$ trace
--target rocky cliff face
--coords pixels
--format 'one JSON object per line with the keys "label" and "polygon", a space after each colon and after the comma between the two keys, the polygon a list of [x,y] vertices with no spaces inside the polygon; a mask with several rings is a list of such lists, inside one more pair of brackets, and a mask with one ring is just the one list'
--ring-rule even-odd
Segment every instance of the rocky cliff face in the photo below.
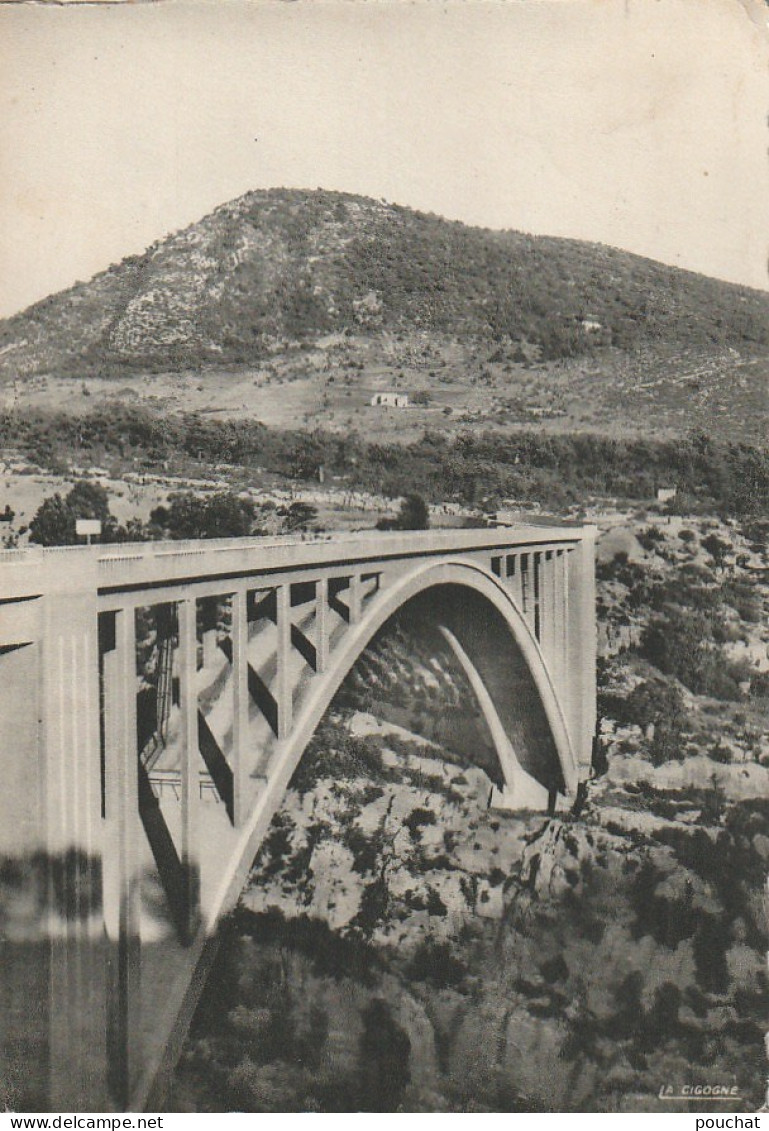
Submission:
{"label": "rocky cliff face", "polygon": [[[686,1108],[659,1097],[661,1087],[691,1084],[736,1084],[742,1092],[734,1111],[761,1106],[765,1071],[763,1036],[769,1006],[761,893],[769,856],[769,779],[746,791],[741,765],[721,765],[717,780],[685,762],[656,767],[644,761],[644,774],[628,774],[628,755],[615,749],[579,812],[556,818],[530,813],[503,815],[488,808],[491,778],[467,753],[431,741],[385,719],[396,689],[369,659],[365,681],[377,696],[378,715],[355,708],[360,669],[305,757],[254,867],[192,1029],[168,1110],[330,1111],[654,1111]],[[462,691],[460,678],[445,672],[432,686],[435,717]],[[429,672],[416,662],[414,679],[398,682],[414,696]]]}

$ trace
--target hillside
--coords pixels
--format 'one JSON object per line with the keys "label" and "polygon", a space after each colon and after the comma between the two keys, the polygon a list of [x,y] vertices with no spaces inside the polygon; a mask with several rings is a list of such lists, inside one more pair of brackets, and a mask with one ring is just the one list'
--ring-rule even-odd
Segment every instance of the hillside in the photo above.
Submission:
{"label": "hillside", "polygon": [[518,363],[621,352],[765,353],[769,340],[769,298],[766,294],[675,269],[617,250],[577,241],[475,229],[393,205],[339,193],[271,190],[253,192],[222,206],[193,225],[83,283],[48,298],[0,324],[0,381],[39,375],[89,377],[256,366],[292,346],[314,344],[338,333],[375,342],[414,333],[437,341],[501,343]]}

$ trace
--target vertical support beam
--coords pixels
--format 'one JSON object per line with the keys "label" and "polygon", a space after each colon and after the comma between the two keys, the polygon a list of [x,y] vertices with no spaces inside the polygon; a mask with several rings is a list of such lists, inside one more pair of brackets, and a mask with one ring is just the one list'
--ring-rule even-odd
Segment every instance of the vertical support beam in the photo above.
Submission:
{"label": "vertical support beam", "polygon": [[592,745],[596,722],[596,662],[597,640],[595,609],[595,541],[597,530],[596,526],[585,526],[579,544],[569,555],[568,598],[568,670],[565,685],[567,707],[566,716],[569,721],[573,747],[580,767],[585,773],[589,770],[592,758]]}
{"label": "vertical support beam", "polygon": [[554,578],[553,583],[553,629],[552,674],[558,691],[562,685],[566,669],[565,662],[566,631],[564,602],[565,598],[566,576],[566,562],[567,554],[562,548],[554,552],[553,569]]}
{"label": "vertical support beam", "polygon": [[199,916],[200,888],[199,810],[200,806],[200,758],[198,740],[197,646],[196,623],[196,599],[192,597],[179,601],[177,606],[179,645],[180,712],[181,716],[181,862],[184,870],[186,905],[186,936],[184,941],[189,943],[195,935]]}
{"label": "vertical support beam", "polygon": [[516,567],[516,557],[513,553],[506,552],[504,556],[504,580],[507,587],[512,593],[515,582],[515,576],[517,572]]}
{"label": "vertical support beam", "polygon": [[555,676],[556,603],[555,593],[556,573],[556,552],[548,549],[543,556],[543,582],[541,600],[542,609],[541,614],[543,630],[544,653],[551,676]]}
{"label": "vertical support beam", "polygon": [[288,737],[293,723],[293,692],[291,676],[291,621],[290,584],[282,584],[277,587],[276,595],[277,652],[276,697],[278,712],[278,737],[280,741]]}
{"label": "vertical support beam", "polygon": [[232,753],[233,816],[234,828],[240,828],[248,808],[248,793],[249,705],[249,625],[247,613],[247,595],[243,588],[232,595],[231,613],[232,617],[232,678],[233,700]]}
{"label": "vertical support beam", "polygon": [[564,630],[563,635],[563,669],[561,682],[558,691],[564,695],[565,712],[571,735],[570,697],[570,684],[569,680],[571,665],[570,626],[571,622],[570,603],[571,561],[574,550],[564,553],[563,609]]}
{"label": "vertical support beam", "polygon": [[541,603],[542,595],[542,560],[543,556],[540,551],[534,551],[531,556],[532,566],[532,595],[533,595],[531,624],[536,637],[541,645],[542,637]]}
{"label": "vertical support beam", "polygon": [[547,637],[549,612],[548,601],[548,564],[546,551],[542,550],[538,555],[539,562],[538,569],[538,597],[539,619],[539,636],[540,646],[546,661],[548,660],[548,641]]}
{"label": "vertical support beam", "polygon": [[357,624],[361,620],[362,598],[362,583],[360,573],[355,573],[350,578],[348,593],[349,595],[349,613],[351,626]]}
{"label": "vertical support beam", "polygon": [[48,964],[48,1107],[44,1110],[95,1110],[100,1103],[107,1106],[106,1004],[102,919],[103,911],[101,780],[99,729],[98,636],[95,569],[89,559],[74,573],[60,567],[53,583],[58,589],[45,597],[41,622],[40,709],[45,861],[47,866],[46,921]]}
{"label": "vertical support beam", "polygon": [[521,554],[517,553],[511,556],[513,571],[509,576],[509,583],[511,587],[512,598],[519,610],[523,613],[523,587],[521,561]]}
{"label": "vertical support beam", "polygon": [[201,602],[202,608],[202,639],[203,651],[202,662],[204,668],[215,666],[218,658],[217,651],[217,602],[215,598],[206,598]]}
{"label": "vertical support beam", "polygon": [[247,592],[243,590],[233,593],[231,600],[232,666],[233,698],[233,735],[232,758],[233,786],[233,817],[235,828],[242,825],[248,807],[248,770],[247,761],[249,734],[248,654]]}
{"label": "vertical support beam", "polygon": [[104,919],[109,948],[109,977],[107,989],[107,1044],[111,1092],[118,1107],[126,1108],[141,1069],[141,1015],[140,878],[141,874],[136,693],[135,617],[131,608],[104,615],[103,640],[104,752],[106,837],[104,879]]}
{"label": "vertical support beam", "polygon": [[532,574],[532,553],[525,552],[520,555],[518,560],[520,585],[520,610],[530,627],[533,627],[532,610],[533,599]]}
{"label": "vertical support beam", "polygon": [[318,579],[316,583],[315,645],[316,649],[316,671],[319,675],[327,669],[329,653],[328,618],[328,578],[324,576]]}

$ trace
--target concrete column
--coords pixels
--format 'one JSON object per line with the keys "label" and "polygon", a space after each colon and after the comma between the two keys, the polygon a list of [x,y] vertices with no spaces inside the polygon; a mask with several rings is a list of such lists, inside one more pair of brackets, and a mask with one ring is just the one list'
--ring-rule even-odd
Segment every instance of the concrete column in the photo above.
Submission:
{"label": "concrete column", "polygon": [[548,584],[549,564],[545,550],[539,552],[538,584],[539,592],[539,620],[540,630],[539,635],[540,645],[547,663],[548,659],[548,626],[550,614]]}
{"label": "concrete column", "polygon": [[276,596],[277,614],[277,656],[276,697],[278,712],[278,739],[285,739],[291,731],[293,717],[293,691],[291,675],[291,620],[290,587],[287,583],[277,586]]}
{"label": "concrete column", "polygon": [[[45,844],[44,780],[46,768],[39,745],[41,632],[38,626],[26,637],[35,643],[7,651],[0,650],[0,747],[3,751],[3,787],[0,791],[0,855],[9,866],[0,878],[0,904],[3,910],[3,937],[0,946],[0,1074],[7,1111],[49,1111],[49,1087],[47,1054],[50,1042],[49,958],[44,940],[47,924],[44,919],[32,926],[28,909],[38,907],[45,894],[45,876],[36,875],[36,869],[28,864]],[[16,642],[6,632],[5,608],[0,602],[0,642],[4,645]],[[30,612],[42,612],[42,601],[25,602]],[[19,871],[14,875],[13,861],[19,861]]]}
{"label": "concrete column", "polygon": [[248,781],[249,706],[250,702],[248,683],[248,628],[245,590],[232,594],[231,605],[232,669],[233,695],[233,734],[232,757],[234,823],[237,828],[242,825],[248,806]]}
{"label": "concrete column", "polygon": [[554,626],[553,657],[552,673],[559,693],[562,685],[566,668],[565,659],[566,637],[565,600],[567,577],[567,552],[561,549],[554,554]]}
{"label": "concrete column", "polygon": [[103,935],[101,779],[99,732],[98,636],[95,572],[88,560],[78,572],[55,579],[58,590],[43,597],[40,654],[40,747],[43,812],[42,840],[46,863],[46,924],[48,963],[47,989],[49,1005],[48,1074],[48,1111],[94,1110],[93,1103],[108,1105],[105,970]]}
{"label": "concrete column", "polygon": [[569,555],[569,565],[567,596],[568,603],[567,622],[568,626],[567,675],[564,685],[568,707],[566,714],[576,758],[583,770],[589,770],[592,758],[592,743],[596,722],[596,660],[597,642],[595,604],[595,541],[597,530],[595,526],[583,527],[582,541]]}
{"label": "concrete column", "polygon": [[513,560],[513,573],[509,575],[508,582],[513,600],[520,611],[523,612],[522,578],[521,565],[521,556],[519,553],[512,555]]}
{"label": "concrete column", "polygon": [[218,657],[217,638],[217,602],[215,598],[206,598],[201,602],[202,620],[202,639],[203,651],[202,662],[204,668],[212,667],[216,665]]}
{"label": "concrete column", "polygon": [[534,551],[531,555],[531,583],[532,605],[531,625],[540,644],[542,640],[542,620],[541,613],[542,591],[542,560],[543,556],[540,551]]}
{"label": "concrete column", "polygon": [[45,596],[42,625],[41,706],[45,838],[47,882],[46,912],[49,941],[50,1046],[49,1050],[50,1111],[86,1111],[96,1096],[106,1098],[105,980],[102,918],[103,906],[102,871],[101,763],[98,724],[98,646],[95,578],[89,577],[89,562],[82,572],[62,580],[71,590]]}
{"label": "concrete column", "polygon": [[181,859],[185,880],[187,943],[194,937],[199,916],[200,878],[199,812],[200,804],[200,760],[198,736],[197,649],[196,620],[196,601],[194,597],[185,599],[177,603],[179,650],[181,771]]}
{"label": "concrete column", "polygon": [[107,990],[107,1040],[111,1091],[117,1106],[125,1107],[141,1070],[141,1009],[140,884],[141,874],[137,731],[136,726],[136,664],[134,611],[129,609],[105,615],[102,636],[104,644],[103,660],[105,803],[104,920],[109,947],[109,974]]}
{"label": "concrete column", "polygon": [[542,608],[541,612],[543,631],[543,646],[546,659],[551,675],[555,675],[556,604],[555,590],[556,578],[556,568],[555,551],[547,551],[543,556],[542,562],[543,570],[541,602]]}
{"label": "concrete column", "polygon": [[328,580],[325,576],[318,579],[316,583],[316,607],[315,630],[316,664],[316,672],[321,673],[326,670],[328,663],[329,649],[328,626],[327,616],[328,610]]}
{"label": "concrete column", "polygon": [[520,584],[520,609],[529,626],[533,628],[533,555],[529,552],[523,552],[519,557],[518,561]]}
{"label": "concrete column", "polygon": [[350,579],[348,592],[349,596],[349,604],[350,626],[355,625],[360,621],[362,608],[362,584],[360,574],[353,574]]}

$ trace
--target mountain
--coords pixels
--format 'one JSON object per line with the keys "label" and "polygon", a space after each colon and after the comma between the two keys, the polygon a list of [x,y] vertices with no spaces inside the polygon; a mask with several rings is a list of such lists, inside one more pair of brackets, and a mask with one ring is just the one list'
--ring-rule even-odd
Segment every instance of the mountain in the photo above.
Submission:
{"label": "mountain", "polygon": [[401,207],[341,193],[280,190],[253,191],[216,209],[202,220],[95,276],[0,323],[0,380],[39,374],[86,377],[252,365],[292,344],[312,344],[330,334],[345,333],[373,338],[391,333],[432,334],[455,340],[517,343],[528,357],[551,359],[608,351],[733,350],[765,353],[769,340],[769,294],[679,270],[618,250],[584,242],[478,229]]}

